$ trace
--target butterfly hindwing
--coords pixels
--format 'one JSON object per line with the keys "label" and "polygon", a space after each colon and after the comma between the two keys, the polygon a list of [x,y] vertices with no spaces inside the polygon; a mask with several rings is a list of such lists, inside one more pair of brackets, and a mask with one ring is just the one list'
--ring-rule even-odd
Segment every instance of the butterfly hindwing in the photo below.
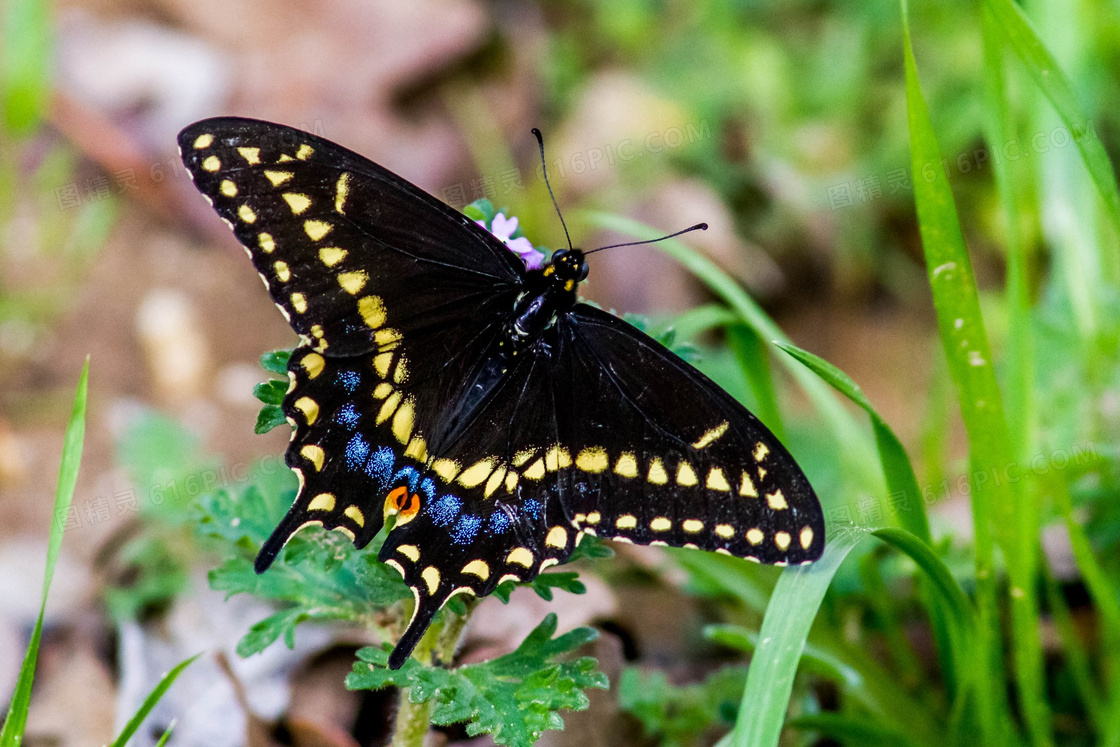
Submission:
{"label": "butterfly hindwing", "polygon": [[665,544],[722,552],[766,563],[796,564],[817,559],[824,546],[823,518],[814,491],[786,449],[750,412],[702,374],[643,333],[614,316],[581,303],[560,322],[557,376],[565,385],[557,388],[559,432],[571,455],[574,486],[564,492],[564,500],[576,526],[602,537],[644,544]]}

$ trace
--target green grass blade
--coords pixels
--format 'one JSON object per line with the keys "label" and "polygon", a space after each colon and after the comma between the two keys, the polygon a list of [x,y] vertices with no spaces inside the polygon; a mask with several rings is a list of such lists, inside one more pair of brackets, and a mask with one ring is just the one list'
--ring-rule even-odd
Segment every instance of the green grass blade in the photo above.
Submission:
{"label": "green grass blade", "polygon": [[156,744],[155,747],[164,747],[170,738],[171,735],[176,724],[176,720],[173,719]]}
{"label": "green grass blade", "polygon": [[778,743],[798,664],[811,626],[826,591],[842,561],[866,534],[862,530],[854,529],[831,536],[821,559],[810,565],[786,569],[780,577],[772,595],[759,634],[759,644],[751,661],[743,697],[731,742],[736,747],[767,747]]}
{"label": "green grass blade", "polygon": [[936,556],[928,545],[911,533],[897,528],[884,528],[871,532],[877,537],[909,556],[933,583],[947,609],[951,611],[953,620],[963,638],[969,638],[971,632],[975,627],[975,612],[971,602],[957,583],[946,565]]}
{"label": "green grass blade", "polygon": [[1081,701],[1090,723],[1099,734],[1102,730],[1104,707],[1101,696],[1095,684],[1092,672],[1091,658],[1086,646],[1081,640],[1079,632],[1058,583],[1053,577],[1044,557],[1041,567],[1041,574],[1052,619],[1066,655],[1065,660],[1073,687]]}
{"label": "green grass blade", "polygon": [[878,413],[857,384],[843,371],[816,355],[790,344],[776,343],[778,347],[808,368],[831,386],[865,411],[871,420],[891,504],[900,506],[899,523],[906,530],[930,543],[931,537],[923,498],[911,463],[903,445],[886,422]]}
{"label": "green grass blade", "polygon": [[956,389],[969,441],[978,592],[980,607],[980,668],[983,672],[977,691],[983,702],[979,705],[987,742],[1007,743],[1010,710],[1003,695],[998,608],[994,583],[994,542],[1002,547],[1011,579],[1012,640],[1019,700],[1034,744],[1049,744],[1049,716],[1045,692],[1035,589],[1038,507],[1024,505],[1018,485],[988,479],[991,470],[1014,461],[1001,394],[996,381],[991,351],[980,310],[979,297],[947,174],[940,166],[941,154],[920,85],[911,43],[905,0],[900,1],[903,17],[906,93],[915,199],[923,247],[942,343]]}
{"label": "green grass blade", "polygon": [[1010,0],[986,0],[985,7],[993,16],[1002,41],[1017,55],[1041,92],[1046,96],[1069,131],[1080,153],[1094,185],[1104,204],[1106,212],[1116,234],[1120,236],[1120,195],[1115,172],[1102,143],[1093,130],[1090,118],[1078,100],[1071,83],[1041,40],[1019,6]]}
{"label": "green grass blade", "polygon": [[50,4],[45,0],[7,0],[0,8],[0,112],[5,128],[17,134],[27,134],[35,129],[44,116],[50,92],[51,40],[50,17]]}
{"label": "green grass blade", "polygon": [[748,381],[756,400],[755,414],[774,434],[781,441],[785,442],[785,431],[771,372],[770,359],[765,343],[748,325],[738,323],[728,327],[727,332],[728,343]]}
{"label": "green grass blade", "polygon": [[[163,676],[160,681],[147,697],[141,706],[129,721],[110,747],[124,747],[139,728],[155,706],[185,668],[202,654],[197,654],[181,662]],[[161,743],[166,740],[171,730],[170,726],[161,739]]]}
{"label": "green grass blade", "polygon": [[26,724],[47,596],[63,538],[65,519],[71,504],[79,470],[84,440],[88,384],[89,361],[88,357],[81,374],[65,436],[50,531],[40,610],[10,704],[0,737],[0,747],[16,747],[21,743]]}
{"label": "green grass blade", "polygon": [[[820,380],[802,367],[788,362],[787,368],[806,393],[832,432],[835,441],[846,454],[845,465],[856,478],[856,483],[866,489],[875,489],[880,483],[868,466],[873,456],[870,444],[852,416]],[[676,239],[668,239],[653,245],[678,261],[694,274],[732,309],[761,339],[789,343],[789,339],[734,279],[707,258],[692,250]],[[594,227],[620,232],[643,240],[661,237],[662,233],[639,222],[618,216],[599,212],[586,212],[578,216]]]}

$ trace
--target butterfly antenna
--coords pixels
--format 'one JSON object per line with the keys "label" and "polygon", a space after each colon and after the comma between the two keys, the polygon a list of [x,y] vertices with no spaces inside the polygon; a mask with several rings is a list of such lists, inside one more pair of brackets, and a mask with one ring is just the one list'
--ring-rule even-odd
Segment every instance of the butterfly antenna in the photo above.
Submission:
{"label": "butterfly antenna", "polygon": [[559,208],[548,179],[542,133],[538,128],[532,128],[532,132],[538,141],[542,166],[542,171],[549,194],[566,235],[569,249],[573,248],[569,233],[562,215]]}
{"label": "butterfly antenna", "polygon": [[649,240],[623,243],[601,247],[595,249],[584,253],[589,254],[607,249],[647,244],[659,242],[668,239],[696,230],[707,230],[708,226],[706,223],[700,223],[672,234]]}

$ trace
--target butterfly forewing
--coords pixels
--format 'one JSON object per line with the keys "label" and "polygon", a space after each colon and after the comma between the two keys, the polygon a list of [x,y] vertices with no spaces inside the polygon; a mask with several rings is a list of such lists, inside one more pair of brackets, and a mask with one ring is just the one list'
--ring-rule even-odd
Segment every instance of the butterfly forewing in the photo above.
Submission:
{"label": "butterfly forewing", "polygon": [[518,287],[524,269],[504,246],[474,222],[372,162],[337,145],[295,129],[248,119],[218,118],[195,123],[180,134],[179,143],[185,165],[195,183],[245,247],[268,290],[296,331],[327,355],[340,356],[368,352],[390,341],[392,332],[433,325],[449,318],[472,318],[505,290]]}

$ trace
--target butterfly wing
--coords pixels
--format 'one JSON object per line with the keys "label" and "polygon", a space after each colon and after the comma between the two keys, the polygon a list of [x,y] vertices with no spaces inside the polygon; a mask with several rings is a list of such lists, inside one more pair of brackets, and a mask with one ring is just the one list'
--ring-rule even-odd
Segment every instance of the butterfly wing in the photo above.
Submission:
{"label": "butterfly wing", "polygon": [[294,430],[286,459],[300,478],[300,490],[291,511],[260,551],[256,569],[265,570],[291,534],[310,522],[349,532],[361,548],[381,527],[386,469],[425,463],[432,438],[452,429],[446,403],[462,400],[465,381],[478,370],[511,311],[526,270],[519,260],[486,230],[404,180],[359,155],[308,133],[266,122],[236,118],[217,118],[192,124],[178,136],[183,159],[195,183],[244,246],[275,302],[304,340],[289,362],[290,387],[282,408]]}
{"label": "butterfly wing", "polygon": [[572,485],[561,494],[574,527],[611,539],[718,551],[764,563],[795,564],[815,560],[822,552],[825,538],[822,510],[807,479],[783,445],[750,412],[700,372],[643,333],[613,315],[581,303],[561,322],[558,378],[565,383],[557,391],[556,414],[561,442],[570,450],[573,466],[567,473]]}

